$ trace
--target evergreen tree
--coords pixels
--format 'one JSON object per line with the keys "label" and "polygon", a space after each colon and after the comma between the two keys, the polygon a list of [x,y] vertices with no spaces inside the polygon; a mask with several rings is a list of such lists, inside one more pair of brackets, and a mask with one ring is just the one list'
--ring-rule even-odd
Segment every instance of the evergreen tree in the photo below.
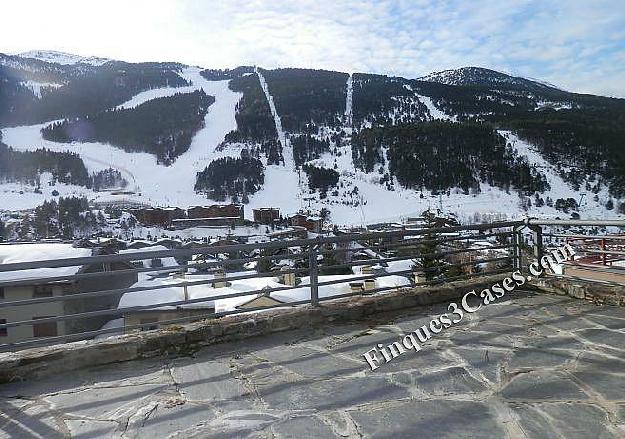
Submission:
{"label": "evergreen tree", "polygon": [[112,109],[84,117],[68,119],[48,125],[41,130],[43,138],[58,142],[107,142],[120,147],[129,152],[148,152],[156,155],[160,163],[168,165],[177,157],[188,150],[193,135],[204,126],[204,119],[209,107],[214,101],[214,97],[206,95],[203,90],[190,93],[181,93],[148,101],[134,108]]}

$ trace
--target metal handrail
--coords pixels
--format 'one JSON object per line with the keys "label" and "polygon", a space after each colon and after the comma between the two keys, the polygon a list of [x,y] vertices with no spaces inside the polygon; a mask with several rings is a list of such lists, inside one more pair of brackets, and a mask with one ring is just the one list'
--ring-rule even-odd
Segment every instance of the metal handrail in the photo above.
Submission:
{"label": "metal handrail", "polygon": [[425,231],[429,234],[452,232],[467,230],[484,230],[522,225],[523,221],[509,221],[489,224],[480,224],[439,228],[434,228],[413,231],[409,230],[404,230],[384,232],[371,232],[330,237],[319,237],[311,239],[303,239],[279,241],[273,241],[257,244],[244,244],[213,246],[208,245],[191,249],[181,249],[150,251],[124,254],[91,256],[86,257],[70,258],[4,264],[0,265],[0,272],[15,271],[40,268],[54,268],[80,266],[90,264],[125,262],[171,257],[185,257],[206,253],[229,253],[243,251],[249,251],[261,248],[266,249],[281,249],[293,247],[307,247],[313,245],[330,244],[381,238],[421,235]]}
{"label": "metal handrail", "polygon": [[[81,300],[86,301],[103,297],[120,296],[127,293],[151,292],[163,289],[213,285],[219,283],[250,279],[269,278],[288,274],[309,276],[309,281],[292,286],[284,285],[241,291],[215,292],[215,295],[184,300],[172,300],[151,304],[140,304],[127,308],[99,309],[41,318],[25,318],[0,324],[0,329],[98,317],[126,315],[133,312],[152,311],[168,311],[217,300],[307,288],[310,292],[307,299],[268,307],[236,309],[218,313],[210,312],[203,318],[211,318],[275,308],[290,307],[305,303],[315,306],[324,301],[403,288],[399,286],[387,286],[364,291],[342,292],[333,290],[330,296],[326,290],[319,296],[320,288],[394,276],[407,276],[417,272],[427,275],[428,280],[417,285],[434,285],[450,281],[506,272],[521,268],[523,255],[521,250],[523,230],[538,230],[542,226],[533,219],[458,226],[395,230],[386,232],[369,232],[301,239],[242,244],[208,245],[191,248],[150,251],[4,264],[0,264],[0,273],[28,270],[140,261],[172,257],[178,260],[177,265],[158,267],[140,267],[98,272],[79,272],[72,275],[29,278],[0,281],[0,287],[68,282],[75,283],[74,289],[79,290],[81,280],[102,278],[107,279],[118,275],[167,274],[186,271],[190,268],[206,269],[231,267],[252,262],[283,260],[295,261],[279,271],[260,272],[224,273],[222,278],[198,279],[191,275],[184,280],[121,288],[111,288],[99,291],[85,290],[47,297],[0,301],[0,311],[15,307]],[[193,316],[117,328],[103,329],[23,341],[0,345],[0,351],[49,344],[58,341],[76,340],[103,334],[193,321],[202,319],[202,308],[192,308]],[[370,274],[359,273],[337,278],[318,278],[325,271],[337,271],[354,267],[415,260],[430,258],[446,260],[444,264],[431,267],[413,267],[397,270],[392,267]],[[369,250],[375,252],[372,259],[346,261],[338,258],[341,254]],[[233,259],[202,261],[195,263],[180,263],[201,254],[229,254]],[[463,268],[487,263],[491,271],[474,273]],[[449,267],[457,267],[462,275],[451,277],[445,276]],[[476,246],[471,241],[489,239],[490,246]],[[358,242],[358,248],[344,248],[340,244]],[[625,225],[625,221],[607,221],[608,225]],[[469,259],[462,258],[461,254],[480,254]],[[433,250],[426,253],[427,245],[437,246]],[[583,223],[595,225],[602,222],[596,220]],[[460,255],[459,260],[446,258],[453,255]],[[543,247],[540,239],[533,247]],[[296,247],[298,252],[288,252]]]}

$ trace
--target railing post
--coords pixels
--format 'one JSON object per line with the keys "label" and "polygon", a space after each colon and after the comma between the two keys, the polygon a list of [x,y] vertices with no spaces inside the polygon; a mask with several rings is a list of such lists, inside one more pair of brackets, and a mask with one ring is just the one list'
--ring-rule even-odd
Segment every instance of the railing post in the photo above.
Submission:
{"label": "railing post", "polygon": [[533,255],[537,261],[540,261],[544,253],[544,248],[542,227],[538,225],[532,225],[529,227],[532,232],[533,248]]}
{"label": "railing post", "polygon": [[318,250],[318,245],[311,245],[309,252],[309,270],[311,298],[311,304],[314,306],[318,306],[319,302],[318,291],[318,267],[317,260]]}
{"label": "railing post", "polygon": [[522,270],[522,251],[521,247],[522,239],[522,231],[523,227],[515,227],[513,230],[513,253],[514,251],[513,260],[513,266],[514,270]]}

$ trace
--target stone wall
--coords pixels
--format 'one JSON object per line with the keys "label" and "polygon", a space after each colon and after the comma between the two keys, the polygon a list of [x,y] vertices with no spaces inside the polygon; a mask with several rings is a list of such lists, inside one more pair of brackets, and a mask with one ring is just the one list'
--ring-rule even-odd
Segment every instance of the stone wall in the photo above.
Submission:
{"label": "stone wall", "polygon": [[565,295],[579,299],[587,300],[600,305],[608,305],[625,306],[625,286],[606,283],[550,276],[537,279],[534,283],[538,288],[544,291],[561,295]]}
{"label": "stone wall", "polygon": [[30,349],[17,352],[0,354],[0,383],[53,375],[90,366],[119,362],[165,354],[185,353],[203,346],[237,340],[276,332],[327,324],[337,321],[361,320],[378,313],[391,312],[403,312],[411,308],[456,300],[472,289],[482,290],[503,279],[503,275],[497,275],[427,287],[408,288],[383,294],[368,296],[359,296],[324,302],[318,308],[308,305],[285,309],[268,310],[262,313],[236,315],[154,331],[125,335],[97,341],[84,341]]}

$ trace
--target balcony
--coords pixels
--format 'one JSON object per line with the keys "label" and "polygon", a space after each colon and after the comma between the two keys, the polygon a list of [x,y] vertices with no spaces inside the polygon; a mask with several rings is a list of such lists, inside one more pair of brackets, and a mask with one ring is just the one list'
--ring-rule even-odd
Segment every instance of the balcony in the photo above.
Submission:
{"label": "balcony", "polygon": [[[5,344],[0,364],[0,428],[7,437],[413,437],[441,435],[452,437],[622,437],[625,431],[622,372],[625,365],[625,308],[580,299],[569,293],[582,281],[586,292],[618,288],[618,284],[576,278],[554,272],[464,316],[463,320],[423,342],[419,351],[407,351],[371,371],[362,354],[377,346],[388,346],[442,314],[470,290],[481,291],[567,240],[559,225],[529,220],[522,222],[339,237],[246,245],[218,249],[218,253],[238,252],[238,257],[214,261],[204,257],[184,266],[223,272],[200,273],[202,283],[192,284],[189,272],[168,281],[182,292],[182,304],[252,297],[258,306],[224,311],[217,307],[206,315],[179,315],[156,323],[149,322]],[[231,291],[250,275],[229,269],[227,261],[272,258],[283,261],[285,254],[251,256],[253,248],[263,250],[289,247],[292,260],[307,261],[282,271],[265,273],[277,284],[264,289]],[[324,252],[362,254],[364,249],[374,252],[374,259],[343,258],[326,266],[367,267],[348,277],[326,279]],[[175,256],[181,250],[168,250],[156,255],[148,252],[121,256],[123,261]],[[94,311],[112,317],[128,315],[127,307]],[[144,305],[149,309],[179,306],[168,299]],[[443,265],[421,266],[425,254],[447,262]],[[258,299],[288,297],[288,291],[294,291],[291,302],[270,303]],[[123,292],[148,295],[167,288],[147,288]],[[70,294],[30,299],[49,303],[55,298],[73,299]],[[201,286],[211,292],[193,299],[191,289]],[[404,277],[405,284],[384,284],[382,278]],[[569,229],[594,227],[579,221],[561,226]],[[78,262],[68,260],[34,264],[61,266]],[[376,279],[375,287],[365,290],[364,280]],[[298,281],[293,287],[285,276],[292,272]],[[9,269],[35,269],[32,263]],[[207,249],[187,250],[207,256]],[[422,245],[434,241],[439,245],[434,249]],[[449,260],[461,268],[451,272]],[[166,265],[158,271],[180,269]],[[608,223],[604,227],[616,227],[624,224]],[[5,328],[37,324],[30,322]],[[575,250],[584,258],[580,245]]]}

